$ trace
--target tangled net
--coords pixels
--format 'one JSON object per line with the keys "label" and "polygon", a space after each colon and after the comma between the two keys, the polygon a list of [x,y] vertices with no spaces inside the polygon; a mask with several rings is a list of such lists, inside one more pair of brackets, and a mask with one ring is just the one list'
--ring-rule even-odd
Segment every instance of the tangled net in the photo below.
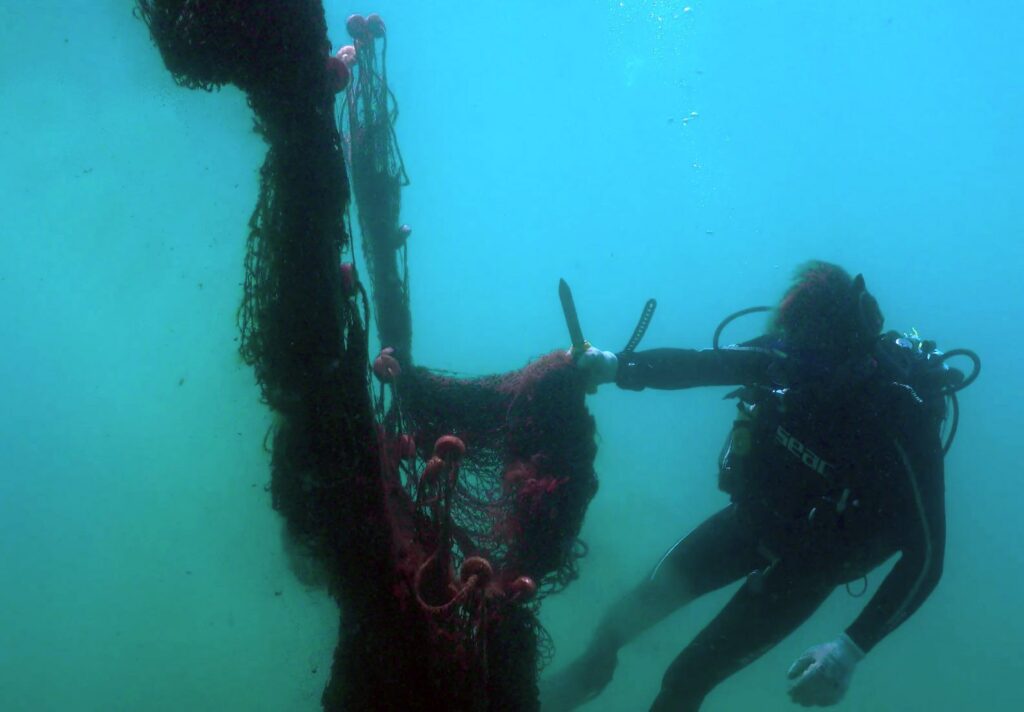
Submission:
{"label": "tangled net", "polygon": [[350,159],[371,272],[380,335],[401,348],[383,353],[373,366],[382,383],[376,395],[371,387],[368,351],[368,303],[351,263],[341,261],[351,246],[345,217],[349,192],[334,102],[349,75],[330,54],[320,0],[138,0],[138,9],[177,83],[209,91],[231,82],[245,91],[268,149],[248,236],[243,300],[238,314],[242,356],[253,368],[264,400],[277,415],[271,441],[271,490],[273,505],[285,519],[289,539],[327,569],[327,586],[343,610],[330,680],[321,699],[325,710],[537,710],[537,668],[544,635],[536,616],[540,599],[571,581],[581,548],[576,539],[587,504],[595,492],[593,422],[585,408],[582,378],[564,354],[552,354],[513,374],[461,381],[412,367],[404,236],[397,227],[400,186],[406,181],[394,135],[394,99],[387,88],[382,51],[378,62],[373,34],[357,38],[356,76],[346,101],[352,136]]}
{"label": "tangled net", "polygon": [[398,103],[387,81],[387,34],[381,17],[352,15],[346,25],[354,43],[338,52],[351,64],[352,80],[339,114],[339,131],[345,136],[348,158],[358,211],[358,218],[374,301],[378,331],[381,341],[395,349],[407,363],[411,361],[412,329],[409,302],[407,243],[411,230],[407,225],[399,225],[401,188],[409,183],[395,131],[395,123],[398,118]]}
{"label": "tangled net", "polygon": [[[455,606],[464,599],[461,571],[470,561],[486,565],[489,597],[525,601],[560,589],[576,576],[576,560],[586,549],[577,538],[586,508],[595,491],[593,423],[583,404],[583,384],[565,353],[553,354],[513,374],[461,380],[411,366],[411,322],[408,305],[407,226],[399,226],[400,188],[408,182],[396,136],[397,100],[387,81],[387,32],[381,17],[352,15],[346,24],[354,44],[338,51],[352,66],[353,75],[338,125],[348,128],[347,145],[361,232],[372,280],[381,342],[387,345],[374,366],[383,386],[376,405],[381,428],[382,469],[390,474],[391,489],[403,492],[402,507],[413,507],[412,535],[429,554],[406,570],[421,608],[432,613],[432,626],[455,639],[466,638],[466,613],[479,629],[488,618],[476,604]],[[432,452],[453,438],[459,443],[457,466]],[[534,615],[532,623],[540,640],[547,640]]]}
{"label": "tangled net", "polygon": [[[534,640],[529,656],[523,654],[520,664],[532,659],[534,671],[520,670],[521,682],[531,681],[550,653],[550,644],[536,616],[540,600],[575,579],[577,558],[586,551],[577,538],[585,511],[598,486],[592,463],[596,452],[593,420],[585,408],[582,377],[565,352],[555,352],[511,374],[460,380],[419,368],[404,373],[391,349],[385,349],[373,364],[381,385],[376,401],[381,426],[380,453],[397,545],[396,561],[405,583],[395,591],[407,606],[415,604],[425,614],[445,666],[463,670],[485,690],[494,676],[494,665],[509,660],[508,645]],[[516,640],[492,633],[514,619]]]}
{"label": "tangled net", "polygon": [[[577,538],[586,508],[598,488],[593,463],[596,452],[593,420],[584,406],[584,387],[567,354],[558,351],[515,373],[461,381],[420,368],[401,380],[394,408],[383,420],[412,434],[419,460],[425,462],[424,471],[430,472],[430,445],[452,433],[465,443],[465,452],[452,498],[451,513],[456,559],[482,555],[509,582],[524,575],[539,583],[541,595],[561,589],[577,576],[576,562],[586,549]],[[405,485],[420,505],[424,489],[423,478],[406,469]],[[400,450],[402,434],[389,435]]]}

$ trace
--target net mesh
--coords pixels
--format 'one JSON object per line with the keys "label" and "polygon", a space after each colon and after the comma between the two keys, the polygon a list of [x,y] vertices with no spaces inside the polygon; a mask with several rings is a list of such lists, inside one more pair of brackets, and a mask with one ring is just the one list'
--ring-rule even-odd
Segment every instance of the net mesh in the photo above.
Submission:
{"label": "net mesh", "polygon": [[[138,0],[138,9],[176,82],[209,91],[230,83],[244,89],[255,115],[255,127],[268,144],[257,202],[249,224],[243,300],[239,310],[240,348],[277,420],[270,434],[272,501],[297,549],[319,562],[343,613],[329,682],[323,694],[323,709],[480,710],[537,710],[537,670],[547,644],[536,614],[542,596],[569,583],[583,549],[577,538],[587,504],[595,491],[593,422],[585,407],[581,376],[564,354],[551,354],[512,374],[463,380],[423,369],[383,369],[387,383],[374,396],[369,369],[366,296],[341,258],[351,246],[345,216],[349,196],[342,144],[337,127],[324,14],[319,0]],[[364,231],[375,226],[372,259],[391,270],[396,246],[386,242],[397,220],[398,189],[405,179],[393,134],[394,109],[381,58],[379,71],[371,41],[351,94],[365,102],[351,125],[363,131],[352,145],[351,165],[370,210],[359,210]],[[377,273],[378,320],[407,344],[401,357],[408,363],[411,337],[405,275],[395,290],[394,271]]]}
{"label": "net mesh", "polygon": [[[543,594],[562,588],[577,576],[577,560],[586,550],[577,537],[588,504],[596,492],[594,422],[585,407],[581,375],[564,352],[555,352],[511,374],[462,380],[420,368],[400,381],[394,416],[384,421],[402,425],[415,442],[419,462],[428,463],[435,440],[452,433],[464,442],[466,449],[453,496],[451,512],[457,561],[474,555],[486,557],[506,581],[527,575],[538,583]],[[405,476],[406,487],[415,498],[418,476]]]}

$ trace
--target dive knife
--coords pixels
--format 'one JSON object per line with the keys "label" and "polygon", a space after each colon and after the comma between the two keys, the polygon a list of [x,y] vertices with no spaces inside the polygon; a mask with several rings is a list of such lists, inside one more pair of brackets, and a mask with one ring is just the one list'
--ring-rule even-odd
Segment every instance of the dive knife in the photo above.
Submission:
{"label": "dive knife", "polygon": [[559,286],[559,296],[572,346],[572,355],[576,357],[588,349],[590,345],[584,338],[571,290],[568,284],[564,279],[560,279]]}

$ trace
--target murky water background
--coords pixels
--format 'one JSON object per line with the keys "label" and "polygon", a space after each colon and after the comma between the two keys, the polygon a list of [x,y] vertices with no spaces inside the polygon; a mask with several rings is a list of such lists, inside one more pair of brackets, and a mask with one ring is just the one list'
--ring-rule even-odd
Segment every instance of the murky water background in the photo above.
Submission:
{"label": "murky water background", "polygon": [[[560,276],[572,283],[588,338],[602,348],[621,349],[646,298],[660,303],[645,345],[704,346],[726,312],[779,297],[796,263],[818,256],[864,272],[893,329],[915,328],[944,347],[971,346],[984,358],[984,375],[962,398],[961,432],[947,462],[949,541],[944,580],[925,606],[861,664],[842,710],[1015,710],[1023,707],[1021,485],[1016,445],[1024,418],[1019,402],[1024,218],[1020,205],[1024,60],[1017,48],[1024,11],[1014,3],[829,3],[591,2],[447,3],[438,8],[389,0],[370,6],[328,2],[332,39],[340,46],[348,13],[379,11],[390,27],[389,74],[402,106],[399,134],[412,181],[402,215],[414,228],[410,251],[417,356],[425,364],[474,374],[514,368],[567,341],[554,289]],[[244,237],[263,151],[239,92],[193,93],[175,87],[128,2],[0,2],[0,306],[0,393],[0,710],[317,710],[336,631],[335,606],[320,593],[303,589],[285,567],[261,443],[269,420],[235,351]],[[714,483],[714,460],[733,412],[719,390],[635,394],[606,388],[590,400],[599,423],[601,488],[583,529],[592,550],[576,585],[545,603],[543,618],[557,645],[556,668],[581,650],[604,606],[650,568],[665,548],[725,502]],[[707,710],[787,710],[784,670],[806,646],[837,636],[864,603],[839,591],[807,625],[709,697]],[[624,650],[614,684],[588,710],[641,710],[652,699],[665,666],[726,599],[726,591],[699,602]],[[756,316],[729,332],[738,339],[760,328]]]}

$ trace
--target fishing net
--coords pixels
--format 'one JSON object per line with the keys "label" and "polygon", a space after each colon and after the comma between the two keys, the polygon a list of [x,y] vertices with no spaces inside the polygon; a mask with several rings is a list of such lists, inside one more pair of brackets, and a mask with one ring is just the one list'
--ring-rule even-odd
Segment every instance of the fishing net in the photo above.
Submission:
{"label": "fishing net", "polygon": [[[541,594],[560,589],[576,577],[576,561],[586,550],[577,537],[586,507],[596,491],[594,425],[584,406],[580,375],[564,352],[555,352],[514,373],[473,379],[457,379],[420,368],[400,381],[399,405],[383,422],[399,424],[414,435],[417,455],[430,470],[430,445],[447,434],[456,434],[466,447],[452,496],[451,513],[454,543],[461,557],[485,556],[507,581],[526,575],[541,584]],[[406,483],[420,504],[429,485],[413,474]],[[399,450],[403,441],[401,434],[396,441]]]}
{"label": "fishing net", "polygon": [[[489,634],[515,610],[517,642],[534,641],[520,663],[543,663],[551,648],[535,614],[541,597],[566,585],[576,574],[576,562],[586,549],[577,538],[586,507],[595,492],[593,423],[583,404],[584,389],[578,372],[564,353],[551,354],[514,373],[465,379],[413,366],[411,322],[408,299],[407,226],[399,225],[400,191],[409,181],[397,141],[398,102],[387,81],[387,33],[380,16],[351,16],[346,25],[354,43],[338,51],[351,66],[352,77],[338,123],[346,145],[360,229],[373,288],[380,341],[386,346],[373,365],[381,384],[377,400],[382,469],[388,478],[393,523],[404,523],[395,539],[412,545],[400,547],[398,562],[411,589],[402,591],[427,614],[434,639],[450,641],[439,650],[453,654],[455,667],[474,671],[471,680],[500,680],[489,658],[511,659],[506,650],[515,640]],[[520,670],[520,687],[532,689],[535,671]]]}
{"label": "fishing net", "polygon": [[372,288],[378,333],[382,342],[395,349],[407,363],[412,359],[412,325],[409,304],[407,240],[411,232],[409,226],[399,224],[401,188],[409,183],[395,131],[395,124],[399,115],[398,102],[387,82],[387,32],[379,15],[372,14],[367,18],[353,14],[346,23],[354,45],[342,48],[339,53],[351,67],[352,80],[339,113],[339,130],[344,138],[355,198],[363,248]]}
{"label": "fishing net", "polygon": [[[289,541],[324,567],[328,588],[343,610],[331,676],[322,698],[324,710],[536,710],[537,672],[546,643],[536,615],[542,597],[570,582],[583,549],[577,538],[586,507],[596,488],[594,424],[585,407],[583,378],[564,353],[551,354],[512,374],[463,380],[412,366],[405,237],[398,224],[399,189],[407,181],[393,130],[397,112],[384,69],[383,23],[357,28],[351,66],[330,55],[320,0],[138,0],[138,10],[177,83],[210,91],[230,82],[245,91],[268,149],[248,236],[243,300],[238,313],[242,357],[253,367],[263,399],[276,415],[270,437],[272,502],[285,520]],[[368,342],[369,303],[351,262],[347,209],[349,189],[334,103],[352,71],[354,77],[344,102],[349,122],[349,154],[380,334],[391,345],[370,364]]]}

